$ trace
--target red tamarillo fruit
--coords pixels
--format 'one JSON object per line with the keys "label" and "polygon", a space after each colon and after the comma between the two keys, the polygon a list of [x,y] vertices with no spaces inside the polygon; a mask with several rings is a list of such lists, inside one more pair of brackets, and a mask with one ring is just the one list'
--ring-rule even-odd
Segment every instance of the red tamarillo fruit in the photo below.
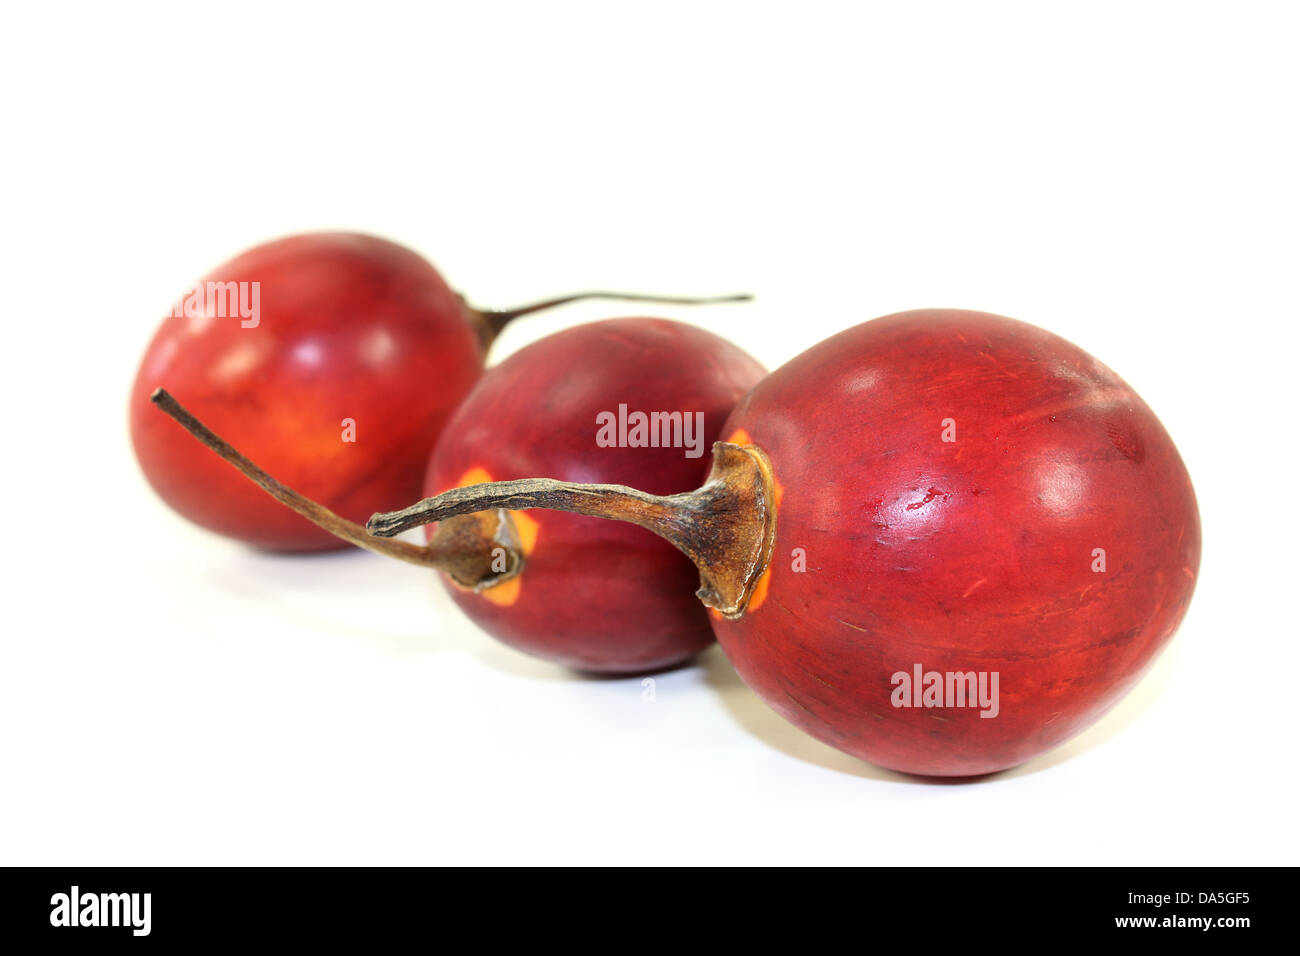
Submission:
{"label": "red tamarillo fruit", "polygon": [[1093,723],[1135,683],[1184,618],[1200,564],[1200,525],[1193,489],[1177,450],[1153,412],[1115,373],[1072,344],[1039,328],[999,316],[951,309],[896,314],[856,326],[808,350],[763,380],[736,406],[715,448],[711,479],[694,492],[660,497],[628,488],[533,480],[458,489],[369,522],[376,535],[485,508],[554,508],[639,524],[665,537],[696,562],[717,639],[743,679],[783,716],[824,742],[879,765],[920,775],[981,775],[1014,766],[1055,746]]}
{"label": "red tamarillo fruit", "polygon": [[599,297],[688,303],[710,301],[585,292],[508,311],[482,311],[469,307],[425,258],[398,244],[363,234],[321,233],[294,236],[255,247],[213,270],[178,301],[155,335],[141,363],[130,400],[131,435],[138,460],[151,485],[173,509],[201,526],[261,548],[309,552],[343,546],[335,537],[276,504],[196,444],[176,441],[172,426],[150,409],[149,396],[160,385],[184,396],[192,411],[218,430],[238,433],[244,450],[293,487],[345,517],[359,521],[379,507],[396,507],[419,495],[427,457],[449,415],[482,373],[487,348],[506,323],[516,316],[581,298]]}
{"label": "red tamarillo fruit", "polygon": [[[638,318],[589,323],[546,337],[489,369],[449,422],[433,454],[425,487],[428,495],[466,484],[546,473],[575,481],[634,484],[660,495],[692,490],[707,475],[709,451],[737,401],[764,376],[766,370],[735,345],[696,327],[660,319]],[[690,562],[667,542],[641,528],[573,514],[542,511],[511,516],[527,562],[517,578],[485,588],[469,589],[447,574],[442,578],[460,607],[490,634],[521,650],[579,669],[609,673],[653,670],[680,662],[713,641],[706,614],[693,594],[696,573]],[[618,424],[634,419],[623,446],[618,448]],[[635,434],[638,413],[650,416],[644,435]]]}
{"label": "red tamarillo fruit", "polygon": [[[733,344],[695,327],[662,319],[636,318],[590,323],[544,338],[488,370],[446,426],[430,465],[427,486],[432,492],[493,478],[512,478],[542,470],[578,481],[637,482],[662,494],[691,490],[706,476],[708,451],[736,402],[763,376],[764,369]],[[706,609],[692,596],[695,568],[672,545],[643,529],[571,514],[492,511],[449,519],[430,532],[427,548],[376,537],[280,484],[208,430],[164,391],[152,400],[220,456],[284,504],[345,541],[440,570],[456,602],[489,633],[520,650],[578,669],[604,673],[642,673],[680,663],[713,641]],[[172,428],[172,440],[189,443]]]}

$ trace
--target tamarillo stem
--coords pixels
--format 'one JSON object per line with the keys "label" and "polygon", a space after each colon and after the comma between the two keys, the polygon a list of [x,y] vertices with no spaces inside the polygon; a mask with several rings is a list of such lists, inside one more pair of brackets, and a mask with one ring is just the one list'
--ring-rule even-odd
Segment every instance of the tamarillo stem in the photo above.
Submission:
{"label": "tamarillo stem", "polygon": [[366,524],[369,532],[385,538],[416,526],[489,509],[525,510],[535,508],[563,511],[637,524],[670,542],[694,562],[702,575],[698,598],[730,619],[742,616],[757,583],[769,564],[774,543],[776,516],[771,465],[760,448],[718,442],[713,445],[713,466],[707,482],[695,491],[659,497],[622,485],[568,483],[551,479],[527,479],[480,484],[453,489],[398,511],[374,514]]}
{"label": "tamarillo stem", "polygon": [[593,299],[687,305],[700,305],[751,301],[754,297],[748,293],[711,297],[681,297],[607,291],[587,291],[543,300],[510,309],[477,309],[465,303],[465,309],[471,321],[478,329],[482,343],[486,350],[510,321],[521,316],[578,301]]}
{"label": "tamarillo stem", "polygon": [[362,526],[340,516],[324,506],[302,495],[275,479],[206,426],[164,389],[156,388],[150,400],[200,442],[283,504],[335,536],[358,547],[413,564],[444,571],[468,586],[483,586],[486,581],[497,583],[518,573],[521,560],[504,539],[500,541],[512,559],[505,574],[490,574],[490,549],[482,545],[483,540],[494,543],[498,538],[494,516],[486,516],[487,528],[476,528],[476,521],[450,522],[436,534],[428,547],[373,536]]}

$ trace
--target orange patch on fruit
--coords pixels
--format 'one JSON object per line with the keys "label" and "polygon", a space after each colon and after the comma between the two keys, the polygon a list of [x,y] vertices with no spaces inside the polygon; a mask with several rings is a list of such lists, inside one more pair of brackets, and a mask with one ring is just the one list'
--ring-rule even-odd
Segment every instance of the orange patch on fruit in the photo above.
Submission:
{"label": "orange patch on fruit", "polygon": [[769,561],[769,566],[762,574],[755,586],[749,602],[746,608],[746,613],[751,613],[759,608],[762,604],[767,596],[769,584],[772,572],[772,563]]}
{"label": "orange patch on fruit", "polygon": [[455,487],[465,487],[477,484],[488,483],[493,480],[491,476],[487,470],[479,466],[475,466],[464,473]]}
{"label": "orange patch on fruit", "polygon": [[518,600],[521,590],[521,576],[516,576],[506,581],[486,588],[478,592],[481,597],[499,606],[507,607],[513,605]]}
{"label": "orange patch on fruit", "polygon": [[539,531],[539,522],[523,511],[510,511],[509,513],[515,525],[515,529],[519,539],[521,549],[525,557],[531,555],[536,545]]}
{"label": "orange patch on fruit", "polygon": [[[539,523],[525,512],[519,511],[509,511],[519,542],[520,548],[525,558],[532,554],[535,548],[539,533]],[[517,602],[521,592],[522,573],[506,581],[486,588],[478,592],[481,597],[499,606],[508,607]],[[462,487],[489,482],[493,480],[489,472],[481,467],[475,466],[464,473],[455,487]]]}

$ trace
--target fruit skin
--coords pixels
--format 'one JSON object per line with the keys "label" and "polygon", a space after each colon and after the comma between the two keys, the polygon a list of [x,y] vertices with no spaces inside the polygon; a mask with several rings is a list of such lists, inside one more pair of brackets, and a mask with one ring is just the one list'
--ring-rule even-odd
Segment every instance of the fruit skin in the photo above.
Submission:
{"label": "fruit skin", "polygon": [[[260,320],[255,327],[243,328],[239,317],[166,317],[142,360],[130,401],[130,427],[136,455],[151,485],[172,508],[201,526],[262,548],[287,551],[325,550],[348,546],[276,502],[201,445],[180,438],[174,424],[151,407],[149,397],[156,386],[166,387],[207,423],[286,484],[349,519],[361,521],[378,508],[400,507],[418,496],[427,456],[446,419],[483,370],[484,351],[458,296],[426,260],[396,243],[360,234],[324,233],[294,236],[255,247],[214,270],[201,281],[260,282]],[[355,420],[355,442],[344,441],[344,419]]]}
{"label": "fruit skin", "polygon": [[[782,493],[767,592],[736,622],[712,616],[718,640],[743,679],[778,712],[815,737],[875,764],[918,775],[980,775],[1014,766],[1064,741],[1093,723],[1135,683],[1181,622],[1193,591],[1200,558],[1200,524],[1192,485],[1175,446],[1153,413],[1117,375],[1077,347],[1046,331],[996,315],[952,310],[922,310],[889,316],[854,327],[810,349],[769,376],[740,403],[723,429],[724,438],[742,430],[769,455]],[[919,664],[928,672],[999,672],[1000,713],[982,719],[978,708],[895,708],[891,676]],[[793,548],[806,549],[806,572],[792,571]],[[942,442],[944,419],[954,419],[956,442]],[[1107,571],[1094,573],[1095,548],[1105,549]]]}
{"label": "fruit skin", "polygon": [[[626,318],[586,324],[550,336],[523,349],[487,371],[447,425],[431,459],[424,492],[428,497],[458,485],[473,471],[477,480],[504,480],[542,475],[570,481],[628,484],[659,495],[694,490],[708,470],[710,448],[735,404],[766,372],[755,360],[726,340],[687,324],[652,318]],[[694,596],[699,578],[691,562],[668,543],[640,527],[562,512],[531,510],[521,520],[536,522],[536,541],[518,578],[477,594],[441,577],[460,608],[488,632],[518,650],[580,670],[605,673],[647,672],[682,662],[712,642],[707,613]],[[598,447],[597,414],[617,411],[621,402],[631,411],[703,411],[703,457],[687,458],[682,448]]]}

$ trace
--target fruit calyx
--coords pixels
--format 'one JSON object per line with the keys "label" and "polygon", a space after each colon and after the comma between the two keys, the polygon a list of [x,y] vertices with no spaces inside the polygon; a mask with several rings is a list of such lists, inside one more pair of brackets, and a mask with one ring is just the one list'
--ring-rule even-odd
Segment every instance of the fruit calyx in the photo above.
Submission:
{"label": "fruit calyx", "polygon": [[606,291],[588,291],[547,299],[510,309],[479,309],[472,306],[461,296],[461,302],[468,320],[477,332],[484,350],[488,349],[508,323],[520,316],[574,302],[592,299],[686,305],[701,305],[751,301],[753,296],[747,293],[713,297],[680,297]]}
{"label": "fruit calyx", "polygon": [[695,491],[659,497],[626,486],[573,483],[541,478],[487,483],[455,488],[399,511],[375,514],[366,525],[369,532],[384,539],[416,526],[495,509],[522,510],[537,508],[570,512],[632,523],[651,531],[673,544],[697,565],[701,575],[700,600],[730,620],[741,617],[770,561],[775,539],[776,514],[772,468],[766,454],[757,447],[718,442],[713,445],[713,465],[707,481]]}
{"label": "fruit calyx", "polygon": [[442,557],[438,566],[460,586],[479,592],[516,577],[524,568],[523,550],[515,523],[507,510],[488,511],[456,516],[440,522],[430,539],[427,550]]}
{"label": "fruit calyx", "polygon": [[513,522],[505,512],[467,516],[440,524],[427,546],[374,537],[362,526],[343,517],[276,480],[201,422],[164,389],[156,388],[149,399],[199,441],[287,507],[339,538],[361,548],[413,564],[434,568],[451,576],[458,584],[478,590],[498,584],[519,574],[524,564],[523,552]]}

